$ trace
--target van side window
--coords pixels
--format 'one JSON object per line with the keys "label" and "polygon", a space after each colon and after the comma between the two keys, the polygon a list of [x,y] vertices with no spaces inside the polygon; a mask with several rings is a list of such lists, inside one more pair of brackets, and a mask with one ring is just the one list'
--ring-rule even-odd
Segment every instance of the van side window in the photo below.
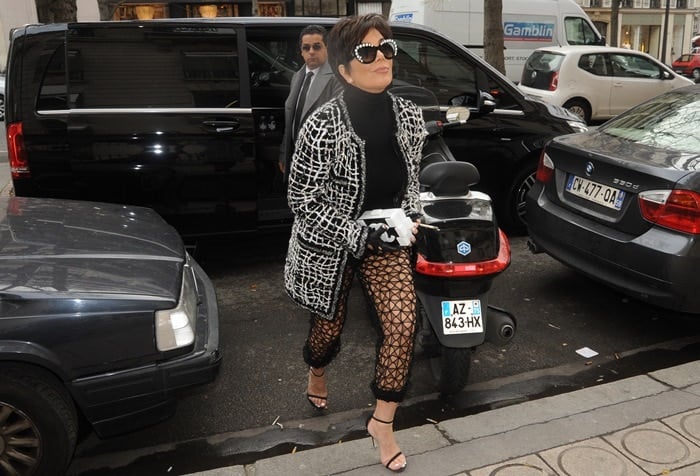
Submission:
{"label": "van side window", "polygon": [[267,29],[264,31],[250,28],[246,30],[248,60],[251,90],[251,102],[253,107],[278,107],[285,102],[288,96],[292,75],[303,66],[303,61],[299,53],[297,44],[299,32]]}
{"label": "van side window", "polygon": [[449,105],[450,98],[460,95],[465,95],[469,98],[466,106],[475,106],[477,97],[476,74],[475,66],[459,59],[456,55],[445,48],[441,45],[427,42],[418,38],[408,38],[397,35],[395,39],[399,47],[399,51],[393,62],[394,74],[394,87],[409,84],[424,87],[432,91],[437,97],[440,105]]}
{"label": "van side window", "polygon": [[566,36],[566,42],[570,45],[594,45],[598,44],[598,37],[590,25],[585,19],[578,17],[567,17],[564,21],[565,32]]}
{"label": "van side window", "polygon": [[54,51],[49,60],[40,84],[37,102],[37,110],[41,111],[58,110],[64,110],[68,108],[66,77],[65,58],[65,48],[62,44]]}
{"label": "van side window", "polygon": [[235,31],[229,28],[189,27],[184,32],[182,28],[161,25],[160,27],[122,28],[77,27],[69,31],[68,48],[75,60],[69,62],[69,108],[141,108],[145,107],[182,108],[218,108],[235,107],[240,99],[238,61]]}

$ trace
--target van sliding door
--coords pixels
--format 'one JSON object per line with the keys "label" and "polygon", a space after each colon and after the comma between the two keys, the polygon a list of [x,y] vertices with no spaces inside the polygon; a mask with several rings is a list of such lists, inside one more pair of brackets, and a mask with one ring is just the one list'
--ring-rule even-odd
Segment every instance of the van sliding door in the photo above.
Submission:
{"label": "van sliding door", "polygon": [[152,207],[173,224],[184,235],[213,234],[253,228],[256,220],[255,156],[250,109],[241,107],[240,70],[236,29],[224,25],[145,22],[120,25],[74,24],[67,38],[69,117],[68,133],[74,182],[84,198]]}

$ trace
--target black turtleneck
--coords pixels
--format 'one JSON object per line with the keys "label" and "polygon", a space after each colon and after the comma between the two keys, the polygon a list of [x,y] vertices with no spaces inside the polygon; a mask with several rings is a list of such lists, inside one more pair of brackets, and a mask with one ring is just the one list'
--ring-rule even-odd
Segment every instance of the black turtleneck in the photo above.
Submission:
{"label": "black turtleneck", "polygon": [[365,197],[363,210],[369,210],[381,208],[395,208],[400,207],[399,195],[406,180],[406,170],[402,160],[399,155],[395,135],[395,118],[391,98],[386,91],[378,94],[366,92],[350,85],[345,90],[344,96],[350,116],[352,125],[356,133],[365,140],[366,169]]}

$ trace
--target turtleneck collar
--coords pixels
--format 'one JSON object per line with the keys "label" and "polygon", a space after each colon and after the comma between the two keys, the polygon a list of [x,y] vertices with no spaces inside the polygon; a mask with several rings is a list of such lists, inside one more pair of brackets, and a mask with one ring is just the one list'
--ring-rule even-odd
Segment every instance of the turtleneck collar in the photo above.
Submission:
{"label": "turtleneck collar", "polygon": [[387,89],[379,93],[373,93],[365,91],[349,84],[345,89],[345,93],[344,95],[346,99],[351,102],[357,102],[361,104],[367,104],[374,105],[378,101],[385,100],[388,96]]}

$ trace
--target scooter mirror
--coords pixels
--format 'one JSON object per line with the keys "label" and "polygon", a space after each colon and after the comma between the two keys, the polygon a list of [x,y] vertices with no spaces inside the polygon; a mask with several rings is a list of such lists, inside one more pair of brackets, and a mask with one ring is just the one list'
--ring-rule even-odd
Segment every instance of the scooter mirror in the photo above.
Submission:
{"label": "scooter mirror", "polygon": [[446,115],[447,122],[452,123],[458,122],[463,123],[467,121],[470,115],[470,111],[467,107],[459,106],[453,106],[448,108]]}

